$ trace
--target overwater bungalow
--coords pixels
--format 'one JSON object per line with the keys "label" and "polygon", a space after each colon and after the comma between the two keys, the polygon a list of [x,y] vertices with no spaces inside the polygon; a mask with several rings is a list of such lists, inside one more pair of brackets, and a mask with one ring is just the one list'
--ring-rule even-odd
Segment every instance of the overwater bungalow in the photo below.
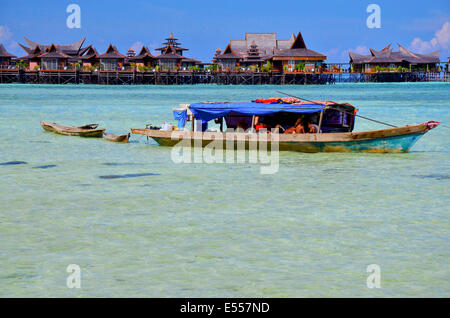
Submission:
{"label": "overwater bungalow", "polygon": [[37,46],[26,55],[17,59],[18,61],[22,61],[28,64],[28,70],[35,70],[40,68],[41,59],[40,58],[41,53],[43,53],[40,47],[38,46]]}
{"label": "overwater bungalow", "polygon": [[79,57],[79,59],[82,63],[82,67],[85,69],[87,69],[93,67],[94,65],[98,65],[99,61],[98,57],[98,53],[94,46],[90,45],[81,57]]}
{"label": "overwater bungalow", "polygon": [[417,71],[423,70],[421,71],[436,69],[436,65],[440,63],[439,56],[441,51],[437,51],[425,54],[413,53],[398,43],[399,50],[394,52],[389,43],[386,47],[379,51],[370,48],[370,54],[364,55],[349,51],[350,63],[353,67],[353,72],[373,72],[385,69],[390,71],[394,68],[400,68]]}
{"label": "overwater bungalow", "polygon": [[269,60],[272,64],[274,70],[281,71],[295,71],[296,65],[301,64],[303,69],[311,72],[321,66],[326,56],[313,50],[307,49],[300,31],[296,37],[293,33],[289,40],[278,40],[275,33],[245,33],[245,40],[231,40],[227,46],[223,53],[214,55],[213,62],[218,64],[224,70],[232,70],[242,68],[260,67]]}
{"label": "overwater bungalow", "polygon": [[64,69],[66,66],[67,68],[69,56],[59,51],[54,44],[51,44],[51,45],[46,51],[42,53],[38,56],[40,59],[40,68],[43,70],[57,70]]}
{"label": "overwater bungalow", "polygon": [[160,54],[154,57],[158,65],[164,70],[180,70],[178,69],[186,70],[192,67],[196,66],[198,67],[202,65],[201,61],[183,56],[183,52],[189,49],[181,47],[181,43],[179,43],[177,38],[174,38],[172,31],[169,37],[165,39],[167,41],[161,44],[165,45],[164,46],[155,50],[162,52]]}
{"label": "overwater bungalow", "polygon": [[282,49],[274,53],[268,60],[272,61],[274,70],[293,71],[297,70],[309,72],[314,72],[320,69],[327,57],[323,54],[307,48],[303,38],[301,32],[299,32],[291,45],[288,49]]}
{"label": "overwater bungalow", "polygon": [[[49,70],[50,69],[57,69],[69,67],[69,64],[75,64],[83,54],[87,51],[89,47],[81,47],[85,41],[85,38],[82,39],[74,43],[66,45],[53,44],[42,44],[31,40],[24,36],[27,45],[21,44],[18,45],[28,54],[16,60],[22,60],[29,64],[28,70],[34,70],[40,68]],[[41,61],[42,57],[46,61]]]}
{"label": "overwater bungalow", "polygon": [[18,43],[28,54],[32,52],[37,46],[43,52],[50,48],[51,45],[54,45],[58,51],[68,56],[73,57],[81,56],[87,49],[87,47],[83,48],[82,46],[86,39],[84,38],[74,43],[66,45],[52,44],[42,44],[31,40],[24,36],[25,41],[27,42],[28,46]]}
{"label": "overwater bungalow", "polygon": [[4,68],[8,68],[11,64],[11,60],[17,56],[15,56],[6,51],[5,46],[4,48],[3,44],[0,44],[0,69]]}
{"label": "overwater bungalow", "polygon": [[168,70],[179,69],[181,65],[181,62],[183,58],[181,55],[177,54],[173,46],[168,46],[165,51],[162,51],[162,53],[155,57],[159,66],[164,70]]}
{"label": "overwater bungalow", "polygon": [[237,52],[232,50],[231,45],[232,44],[228,44],[223,53],[216,55],[214,60],[217,65],[223,70],[230,71],[240,67],[240,64],[243,59],[243,57]]}
{"label": "overwater bungalow", "polygon": [[142,46],[141,50],[140,50],[139,54],[132,56],[127,57],[127,62],[130,63],[135,63],[137,70],[142,70],[146,68],[154,68],[156,64],[156,62],[155,58],[151,53],[147,46]]}
{"label": "overwater bungalow", "polygon": [[111,44],[107,48],[106,52],[97,56],[100,62],[100,67],[102,71],[120,70],[122,69],[124,64],[125,56],[120,53],[117,49],[116,47]]}

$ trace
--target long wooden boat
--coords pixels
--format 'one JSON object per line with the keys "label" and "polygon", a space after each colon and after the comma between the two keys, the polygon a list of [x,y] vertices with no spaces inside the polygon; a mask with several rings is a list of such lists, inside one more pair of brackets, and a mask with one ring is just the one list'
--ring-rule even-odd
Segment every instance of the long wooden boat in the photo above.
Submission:
{"label": "long wooden boat", "polygon": [[[319,152],[354,152],[393,153],[408,152],[415,143],[428,131],[438,126],[440,122],[430,121],[421,124],[367,131],[353,132],[354,122],[357,110],[351,104],[339,104],[331,102],[327,105],[318,102],[309,104],[303,103],[284,105],[258,105],[254,103],[202,103],[192,104],[187,107],[186,111],[191,110],[194,117],[201,117],[207,121],[219,118],[235,117],[244,118],[250,116],[253,128],[254,115],[264,114],[264,116],[282,113],[284,117],[305,115],[311,118],[317,118],[319,133],[288,134],[280,133],[264,133],[267,140],[267,149],[271,149],[273,141],[278,143],[278,151],[295,151],[312,153]],[[246,132],[227,132],[195,131],[194,124],[192,130],[176,131],[168,131],[143,128],[131,128],[132,133],[144,135],[153,139],[159,144],[165,146],[175,146],[183,139],[183,145],[200,146],[204,147],[214,141],[215,145],[223,140],[223,149],[231,149],[230,144],[234,144],[235,148],[239,149],[239,142],[244,142],[246,150],[256,141],[261,133],[257,133],[250,129]]]}
{"label": "long wooden boat", "polygon": [[93,124],[77,127],[60,125],[60,124],[53,123],[42,121],[40,123],[44,130],[53,132],[59,134],[72,136],[91,137],[102,137],[105,130],[105,128],[98,129],[98,124]]}
{"label": "long wooden boat", "polygon": [[127,135],[122,135],[118,136],[113,134],[105,133],[103,133],[103,135],[104,139],[110,141],[115,142],[119,142],[128,143],[130,135],[130,133],[126,134]]}
{"label": "long wooden boat", "polygon": [[[431,129],[427,123],[416,125],[370,131],[339,133],[299,134],[268,134],[268,140],[267,149],[270,149],[272,142],[278,141],[280,151],[294,151],[314,153],[315,152],[361,152],[384,153],[393,153],[408,152],[418,139]],[[152,138],[159,144],[163,146],[174,146],[182,140],[191,140],[191,146],[195,146],[200,145],[204,147],[213,141],[224,140],[224,150],[227,141],[233,142],[236,146],[239,140],[244,142],[247,150],[250,143],[255,141],[254,133],[191,132],[193,131],[166,131],[146,129],[132,129],[132,134],[138,134],[145,135]]]}

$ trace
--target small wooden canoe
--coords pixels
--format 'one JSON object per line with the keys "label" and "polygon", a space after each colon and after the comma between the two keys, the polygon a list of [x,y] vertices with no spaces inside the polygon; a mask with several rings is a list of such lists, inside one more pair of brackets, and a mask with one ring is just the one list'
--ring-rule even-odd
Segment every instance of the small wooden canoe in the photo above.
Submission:
{"label": "small wooden canoe", "polygon": [[113,134],[105,133],[103,133],[104,140],[105,139],[109,141],[116,142],[121,142],[128,143],[130,135],[130,133],[126,134],[127,135],[122,135],[118,136]]}
{"label": "small wooden canoe", "polygon": [[99,125],[97,124],[88,124],[83,126],[79,126],[76,128],[87,129],[94,129],[98,128]]}
{"label": "small wooden canoe", "polygon": [[96,124],[92,124],[78,127],[59,125],[59,124],[41,121],[41,125],[44,130],[53,132],[59,134],[72,136],[91,137],[102,137],[105,128],[97,129],[98,125]]}

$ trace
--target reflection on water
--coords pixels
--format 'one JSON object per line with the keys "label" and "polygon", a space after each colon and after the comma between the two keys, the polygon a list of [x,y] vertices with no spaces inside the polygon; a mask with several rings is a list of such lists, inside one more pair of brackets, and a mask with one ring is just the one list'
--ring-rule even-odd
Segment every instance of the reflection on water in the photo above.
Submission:
{"label": "reflection on water", "polygon": [[137,163],[131,163],[133,162],[127,163],[123,163],[113,162],[109,162],[107,163],[103,163],[103,165],[110,166],[129,166],[140,165]]}
{"label": "reflection on water", "polygon": [[49,165],[42,165],[33,167],[33,168],[38,169],[46,169],[50,168],[57,167],[57,165],[51,164]]}
{"label": "reflection on water", "polygon": [[436,174],[432,174],[428,175],[415,175],[416,177],[423,178],[429,178],[439,180],[448,180],[450,179],[450,175]]}
{"label": "reflection on water", "polygon": [[16,165],[27,164],[27,162],[23,161],[10,161],[6,162],[0,163],[0,165],[5,165],[3,166],[10,165]]}
{"label": "reflection on water", "polygon": [[[273,175],[261,175],[258,164],[176,164],[171,161],[171,148],[157,146],[143,136],[133,135],[133,143],[120,145],[99,140],[44,133],[39,122],[44,120],[72,125],[95,122],[115,134],[150,124],[175,123],[171,109],[179,104],[215,99],[240,101],[274,96],[277,89],[309,99],[335,100],[354,104],[362,115],[398,125],[421,123],[427,120],[450,122],[449,100],[450,83],[402,83],[398,84],[350,84],[319,86],[111,86],[89,85],[0,85],[0,199],[0,296],[76,297],[80,296],[197,297],[407,296],[448,297],[449,195],[448,180],[450,170],[448,130],[438,127],[424,136],[409,154],[280,153],[279,172]],[[82,271],[82,289],[74,290],[65,287],[68,264],[78,264]],[[366,266],[377,263],[381,268],[381,289],[367,289]],[[355,130],[382,128],[373,123],[358,119]],[[16,136],[26,136],[31,142],[20,140]]]}
{"label": "reflection on water", "polygon": [[153,173],[130,173],[132,174],[114,175],[103,175],[98,177],[101,179],[111,179],[128,178],[132,178],[148,176],[156,176],[161,174]]}

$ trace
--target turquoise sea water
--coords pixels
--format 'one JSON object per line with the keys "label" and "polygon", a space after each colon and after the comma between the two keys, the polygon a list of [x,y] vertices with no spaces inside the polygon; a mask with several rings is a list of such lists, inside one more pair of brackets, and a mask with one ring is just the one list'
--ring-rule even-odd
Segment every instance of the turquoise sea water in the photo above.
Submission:
{"label": "turquoise sea water", "polygon": [[[449,277],[450,83],[400,83],[396,84],[344,84],[325,86],[112,86],[0,85],[0,162],[23,161],[28,164],[0,165],[0,296],[67,297],[109,296],[166,297],[274,297],[403,296],[450,297]],[[174,164],[170,158],[170,149],[147,142],[144,136],[132,135],[130,144],[118,144],[95,139],[61,136],[43,131],[38,122],[43,120],[72,125],[98,123],[112,133],[122,134],[150,123],[174,122],[170,110],[181,103],[209,100],[227,100],[242,101],[276,95],[276,89],[304,97],[349,102],[359,107],[359,114],[399,125],[420,123],[429,120],[440,120],[444,125],[426,134],[408,154],[280,153],[280,169],[275,175],[262,175],[257,164]],[[377,263],[381,269],[381,289],[367,289],[366,266]],[[66,285],[68,264],[81,266],[81,289],[69,289]],[[359,120],[354,130],[383,128],[374,123]],[[101,179],[100,175],[151,174],[131,178]]]}

